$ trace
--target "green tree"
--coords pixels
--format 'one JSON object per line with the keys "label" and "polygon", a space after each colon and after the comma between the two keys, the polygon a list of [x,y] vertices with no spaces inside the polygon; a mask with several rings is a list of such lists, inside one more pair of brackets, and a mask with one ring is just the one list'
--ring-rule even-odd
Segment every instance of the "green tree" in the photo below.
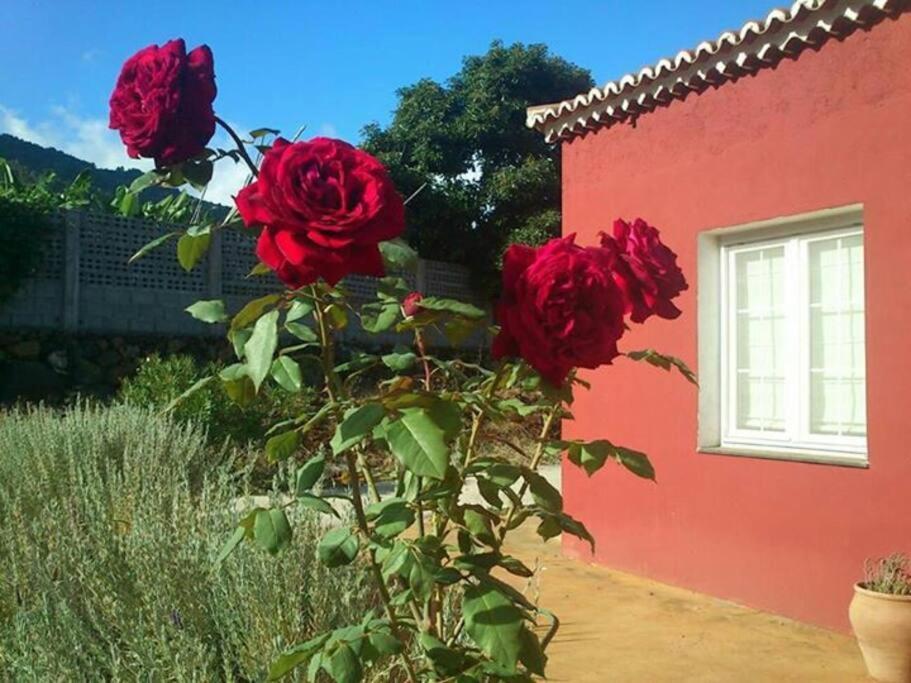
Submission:
{"label": "green tree", "polygon": [[386,128],[374,123],[363,128],[364,147],[384,161],[405,197],[421,190],[408,205],[408,241],[425,257],[466,263],[473,268],[478,284],[489,290],[504,248],[511,242],[538,244],[558,232],[560,221],[560,182],[559,149],[545,143],[540,134],[525,127],[525,110],[528,105],[561,100],[590,88],[593,83],[590,73],[550,53],[545,45],[504,44],[497,40],[484,55],[466,57],[460,70],[444,84],[425,78],[398,91],[398,104],[392,121]]}

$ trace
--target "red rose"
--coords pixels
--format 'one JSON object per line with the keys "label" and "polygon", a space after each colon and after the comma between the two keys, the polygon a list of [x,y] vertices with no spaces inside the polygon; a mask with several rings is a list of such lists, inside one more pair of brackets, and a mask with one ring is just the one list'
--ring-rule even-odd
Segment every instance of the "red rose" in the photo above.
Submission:
{"label": "red rose", "polygon": [[411,317],[417,314],[421,309],[420,302],[423,298],[423,295],[419,292],[415,291],[408,294],[405,298],[402,305],[403,311],[406,317]]}
{"label": "red rose", "polygon": [[609,363],[618,355],[617,342],[625,330],[623,319],[626,301],[611,272],[612,256],[608,251],[597,247],[583,248],[574,244],[574,234],[565,238],[553,239],[538,249],[514,243],[504,255],[502,296],[497,308],[497,318],[501,329],[492,346],[493,357],[521,356],[553,385],[560,386],[573,367],[593,368]]}
{"label": "red rose", "polygon": [[212,103],[216,95],[212,52],[205,44],[187,54],[184,40],[171,40],[162,47],[152,45],[131,56],[124,64],[110,99],[109,127],[118,131],[130,157],[154,158],[157,166],[173,165],[199,155],[214,134],[215,120]]}
{"label": "red rose", "polygon": [[616,282],[623,290],[628,302],[626,311],[634,322],[641,323],[653,314],[666,319],[675,319],[682,312],[670,301],[689,287],[681,270],[676,263],[676,254],[660,241],[659,231],[638,217],[631,225],[619,218],[613,224],[613,236],[601,233],[602,246],[616,257],[614,268]]}
{"label": "red rose", "polygon": [[236,198],[237,208],[246,225],[263,227],[257,246],[257,255],[289,287],[297,288],[314,282],[321,277],[332,285],[351,273],[381,277],[386,274],[377,243],[400,236],[404,229],[404,206],[384,166],[372,156],[342,141],[324,138],[292,144],[279,137],[264,156],[258,179],[240,191]]}

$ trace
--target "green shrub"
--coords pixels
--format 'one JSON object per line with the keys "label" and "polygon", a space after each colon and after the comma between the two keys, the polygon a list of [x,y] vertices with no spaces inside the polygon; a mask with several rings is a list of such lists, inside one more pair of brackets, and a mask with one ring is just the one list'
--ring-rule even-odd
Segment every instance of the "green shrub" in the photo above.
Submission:
{"label": "green shrub", "polygon": [[[194,393],[179,403],[172,413],[177,422],[193,421],[205,427],[210,443],[221,445],[228,438],[235,444],[262,443],[267,429],[280,417],[305,411],[315,395],[306,387],[298,394],[291,394],[279,388],[271,387],[264,390],[262,399],[242,407],[230,400],[220,383],[214,383]],[[123,381],[118,397],[127,404],[160,410],[188,389],[200,378],[217,373],[220,368],[213,364],[203,367],[190,355],[172,355],[163,358],[153,354],[142,361],[135,375]]]}
{"label": "green shrub", "polygon": [[266,667],[284,647],[331,627],[358,620],[369,605],[371,595],[354,583],[353,573],[328,570],[316,560],[315,545],[320,532],[318,519],[297,516],[292,547],[275,558],[250,547],[234,554],[217,570],[214,560],[237,520],[232,508],[240,484],[227,458],[206,448],[199,428],[169,421],[136,407],[91,408],[80,404],[61,414],[41,407],[0,415],[0,610],[0,680],[263,680]]}

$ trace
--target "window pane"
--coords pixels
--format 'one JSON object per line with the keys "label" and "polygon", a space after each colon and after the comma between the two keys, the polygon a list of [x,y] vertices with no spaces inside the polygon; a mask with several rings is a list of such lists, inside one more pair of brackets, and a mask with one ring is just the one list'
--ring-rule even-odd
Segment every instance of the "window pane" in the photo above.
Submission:
{"label": "window pane", "polygon": [[735,255],[736,291],[735,303],[736,393],[735,423],[738,429],[755,430],[765,432],[783,432],[785,428],[786,325],[784,287],[785,265],[785,251],[782,245],[762,249],[740,252]]}
{"label": "window pane", "polygon": [[866,435],[863,267],[862,235],[810,241],[808,247],[810,360],[809,377],[810,401],[809,412],[810,432],[816,434],[862,436]]}

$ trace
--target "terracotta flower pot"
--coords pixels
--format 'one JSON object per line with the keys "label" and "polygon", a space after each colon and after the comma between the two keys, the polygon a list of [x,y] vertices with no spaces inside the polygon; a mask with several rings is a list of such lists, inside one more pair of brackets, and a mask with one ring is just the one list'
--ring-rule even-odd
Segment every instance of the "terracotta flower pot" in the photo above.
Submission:
{"label": "terracotta flower pot", "polygon": [[876,680],[888,683],[911,683],[911,596],[896,595],[874,592],[856,584],[855,591],[849,610],[849,617],[869,674]]}

